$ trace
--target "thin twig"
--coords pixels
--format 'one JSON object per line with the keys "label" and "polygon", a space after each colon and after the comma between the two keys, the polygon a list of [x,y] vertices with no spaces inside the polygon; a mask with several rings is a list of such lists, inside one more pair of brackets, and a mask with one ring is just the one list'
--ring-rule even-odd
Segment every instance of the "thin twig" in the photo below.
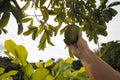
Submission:
{"label": "thin twig", "polygon": [[40,22],[37,16],[35,11],[33,9],[33,11],[38,22]]}

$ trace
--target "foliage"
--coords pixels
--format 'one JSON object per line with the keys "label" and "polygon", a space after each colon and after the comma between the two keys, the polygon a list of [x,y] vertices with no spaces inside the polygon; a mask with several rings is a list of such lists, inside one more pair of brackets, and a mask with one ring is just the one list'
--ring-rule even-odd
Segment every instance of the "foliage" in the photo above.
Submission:
{"label": "foliage", "polygon": [[[105,43],[101,44],[100,52],[99,56],[110,65],[115,69],[115,70],[120,71],[120,41],[112,41]],[[99,50],[98,49],[98,51],[99,51]],[[97,53],[98,55],[98,52]]]}
{"label": "foliage", "polygon": [[[30,63],[26,61],[27,57],[27,52],[24,46],[20,45],[17,45],[14,41],[10,40],[6,40],[4,45],[6,50],[5,53],[8,57],[9,58],[10,58],[11,63],[18,65],[20,66],[16,69],[17,70],[13,69],[8,71],[9,72],[4,72],[5,70],[4,65],[4,67],[0,67],[0,80],[4,79],[7,80],[7,79],[11,80],[15,79],[13,80],[88,80],[88,77],[84,68],[83,67],[78,70],[74,70],[72,67],[73,59],[71,58],[65,59],[67,60],[60,59],[58,60],[56,64],[55,65],[54,63],[54,60],[52,59],[49,60],[43,64],[42,62],[37,62],[35,63],[36,67],[35,70],[32,65],[31,63],[30,65]],[[54,66],[53,66],[51,70],[48,70],[48,67],[52,65],[54,64]],[[15,78],[16,74],[20,73],[21,71],[23,75],[19,74],[17,78],[16,76]]]}
{"label": "foliage", "polygon": [[[99,1],[95,0],[33,0],[22,0],[19,2],[25,2],[26,4],[22,7],[20,7],[20,3],[18,3],[18,0],[0,0],[0,35],[2,32],[7,33],[7,31],[5,28],[9,21],[11,15],[14,16],[18,25],[18,34],[24,33],[22,34],[26,36],[32,34],[32,39],[35,40],[38,35],[42,35],[41,40],[40,38],[40,43],[38,47],[40,50],[44,50],[46,47],[46,42],[51,45],[54,46],[54,45],[51,40],[51,38],[54,34],[56,36],[59,30],[61,34],[65,32],[63,31],[67,28],[65,27],[61,27],[63,23],[67,25],[70,24],[74,23],[78,25],[79,26],[81,31],[85,31],[90,41],[93,40],[96,44],[98,41],[98,35],[102,35],[105,36],[107,35],[106,28],[107,28],[106,23],[108,23],[117,13],[117,11],[112,7],[115,6],[116,6],[120,4],[118,1],[108,4],[108,0],[100,0],[100,3],[99,5],[97,4]],[[34,13],[35,13],[32,18],[31,15],[25,13],[25,11],[29,9],[29,7],[31,7],[34,9]],[[58,25],[56,26],[54,25],[49,23],[49,19],[54,16],[54,21],[58,23]],[[24,32],[23,31],[23,24],[26,24],[25,23],[30,24],[26,27],[28,27],[28,30]],[[34,21],[35,17],[39,23],[39,27],[34,24]],[[38,15],[37,16],[36,11],[40,10],[40,15]]]}

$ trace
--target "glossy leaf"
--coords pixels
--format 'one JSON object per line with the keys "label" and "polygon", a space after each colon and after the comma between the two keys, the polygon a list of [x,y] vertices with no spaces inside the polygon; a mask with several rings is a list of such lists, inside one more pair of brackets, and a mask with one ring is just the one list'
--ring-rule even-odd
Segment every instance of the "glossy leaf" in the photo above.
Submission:
{"label": "glossy leaf", "polygon": [[18,26],[18,34],[21,34],[23,31],[23,26],[22,21],[23,13],[22,15],[21,11],[19,11],[16,7],[12,6],[11,7],[11,11],[12,13],[16,19]]}
{"label": "glossy leaf", "polygon": [[2,16],[2,18],[0,20],[0,29],[4,28],[4,26],[5,28],[8,23],[10,17],[10,13],[9,12],[5,12]]}
{"label": "glossy leaf", "polygon": [[7,78],[13,75],[16,75],[18,71],[14,70],[12,70],[8,72],[3,74],[3,75],[0,76],[0,80],[2,80],[2,78]]}
{"label": "glossy leaf", "polygon": [[15,48],[17,57],[20,59],[21,65],[25,66],[27,64],[26,61],[28,55],[27,51],[25,47],[21,45],[17,45]]}
{"label": "glossy leaf", "polygon": [[70,64],[74,63],[73,62],[73,60],[70,56],[70,58],[68,58],[64,61]]}
{"label": "glossy leaf", "polygon": [[48,20],[49,16],[48,11],[46,7],[43,7],[40,9],[43,16],[43,20],[46,22]]}
{"label": "glossy leaf", "polygon": [[35,40],[38,35],[38,30],[37,29],[35,30],[34,31],[32,35],[32,39]]}
{"label": "glossy leaf", "polygon": [[40,41],[40,45],[38,46],[39,50],[44,50],[46,47],[46,43],[47,35],[45,31],[42,36]]}
{"label": "glossy leaf", "polygon": [[118,1],[114,1],[116,2],[112,2],[112,3],[108,5],[108,7],[112,7],[115,6],[120,5],[120,2]]}
{"label": "glossy leaf", "polygon": [[6,40],[4,44],[5,49],[9,52],[10,52],[15,56],[16,56],[15,49],[16,45],[17,46],[15,42],[11,40]]}
{"label": "glossy leaf", "polygon": [[49,75],[49,71],[47,69],[43,68],[40,68],[36,69],[36,70],[33,74],[31,80],[46,80],[44,79],[48,76],[46,75]]}
{"label": "glossy leaf", "polygon": [[32,29],[26,31],[22,34],[25,36],[29,35],[35,30],[30,30]]}
{"label": "glossy leaf", "polygon": [[44,25],[40,25],[38,29],[38,34],[41,34],[43,31],[45,26]]}
{"label": "glossy leaf", "polygon": [[37,62],[35,63],[36,67],[43,68],[43,64],[41,62]]}
{"label": "glossy leaf", "polygon": [[18,35],[22,33],[23,31],[23,25],[21,21],[18,23]]}
{"label": "glossy leaf", "polygon": [[23,24],[24,23],[28,22],[32,20],[32,18],[25,18],[23,19],[22,20]]}
{"label": "glossy leaf", "polygon": [[54,77],[50,75],[49,75],[44,79],[47,80],[54,80]]}
{"label": "glossy leaf", "polygon": [[25,67],[24,66],[22,70],[24,71],[25,75],[28,75],[26,76],[30,78],[34,71],[34,70],[31,64],[27,64]]}
{"label": "glossy leaf", "polygon": [[49,59],[51,60],[48,60],[46,63],[45,61],[44,67],[47,67],[53,64],[53,60]]}
{"label": "glossy leaf", "polygon": [[56,78],[59,76],[60,72],[64,71],[65,70],[70,68],[72,66],[68,63],[65,62],[61,63],[61,64],[55,77]]}
{"label": "glossy leaf", "polygon": [[47,40],[48,44],[52,45],[50,46],[55,46],[51,41],[50,36],[47,36]]}
{"label": "glossy leaf", "polygon": [[68,48],[69,54],[70,57],[73,58],[74,58],[74,56],[70,48]]}
{"label": "glossy leaf", "polygon": [[115,9],[111,8],[109,8],[109,13],[110,11],[111,16],[116,16],[117,12],[118,13]]}

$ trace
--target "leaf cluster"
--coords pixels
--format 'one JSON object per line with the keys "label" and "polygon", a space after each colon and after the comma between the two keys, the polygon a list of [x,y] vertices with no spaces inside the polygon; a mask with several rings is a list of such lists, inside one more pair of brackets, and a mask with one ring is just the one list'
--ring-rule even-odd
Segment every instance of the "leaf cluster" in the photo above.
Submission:
{"label": "leaf cluster", "polygon": [[[31,34],[32,35],[32,39],[35,40],[40,34],[41,36],[41,38],[38,46],[39,50],[43,50],[47,47],[46,46],[47,43],[54,47],[54,43],[52,43],[51,38],[54,34],[55,37],[60,29],[60,34],[64,33],[66,26],[62,27],[62,24],[67,24],[65,25],[71,24],[73,23],[78,25],[79,26],[81,31],[85,31],[90,41],[93,40],[96,44],[98,41],[98,35],[100,35],[107,36],[107,32],[106,30],[107,26],[106,23],[108,23],[117,13],[117,11],[112,7],[119,5],[120,3],[118,1],[108,4],[108,0],[100,0],[99,6],[97,3],[97,0],[48,0],[50,1],[46,0],[21,0],[21,2],[26,2],[26,4],[22,7],[20,7],[20,4],[15,0],[1,0],[0,3],[0,32],[1,34],[3,30],[4,33],[7,33],[7,31],[5,28],[6,24],[7,25],[11,14],[14,16],[18,25],[18,34],[24,33],[22,34],[26,36]],[[27,15],[25,12],[26,10],[30,8],[29,7],[33,8],[35,10],[32,18],[28,13]],[[58,23],[56,27],[54,24],[49,23],[49,19],[54,16],[54,21]],[[23,32],[23,23],[29,23],[27,31]],[[38,26],[35,26],[34,22],[34,18],[36,18],[39,24]],[[39,11],[40,13],[40,15],[36,15],[35,11]]]}
{"label": "leaf cluster", "polygon": [[[13,76],[14,76],[19,72],[17,71],[22,71],[23,76],[23,80],[82,80],[80,79],[84,80],[88,80],[88,77],[84,68],[83,67],[77,70],[72,69],[72,66],[73,60],[74,59],[70,58],[65,59],[67,60],[59,59],[57,62],[52,68],[50,72],[47,68],[48,67],[54,64],[54,61],[51,59],[44,63],[44,64],[41,62],[37,62],[35,63],[36,67],[34,70],[33,65],[26,61],[27,54],[26,56],[26,49],[22,47],[20,52],[18,49],[17,51],[17,47],[19,47],[19,45],[18,45],[11,40],[6,40],[5,45],[5,49],[6,49],[5,53],[8,57],[9,58],[10,58],[12,63],[20,65],[20,66],[19,70],[11,70],[8,72],[4,72],[5,69],[2,67],[0,67],[0,79],[3,80],[1,79],[6,79],[13,80]],[[20,80],[22,79],[21,75],[20,74],[18,75]],[[22,56],[21,54],[22,52]],[[17,61],[14,61],[15,60]]]}

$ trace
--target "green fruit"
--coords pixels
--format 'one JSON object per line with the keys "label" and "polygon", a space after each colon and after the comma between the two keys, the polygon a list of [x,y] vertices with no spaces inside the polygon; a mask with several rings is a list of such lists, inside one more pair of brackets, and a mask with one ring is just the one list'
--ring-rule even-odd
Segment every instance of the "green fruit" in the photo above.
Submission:
{"label": "green fruit", "polygon": [[77,25],[73,24],[69,25],[67,25],[66,28],[64,36],[65,37],[64,41],[67,45],[71,45],[77,42],[78,38],[79,28]]}

